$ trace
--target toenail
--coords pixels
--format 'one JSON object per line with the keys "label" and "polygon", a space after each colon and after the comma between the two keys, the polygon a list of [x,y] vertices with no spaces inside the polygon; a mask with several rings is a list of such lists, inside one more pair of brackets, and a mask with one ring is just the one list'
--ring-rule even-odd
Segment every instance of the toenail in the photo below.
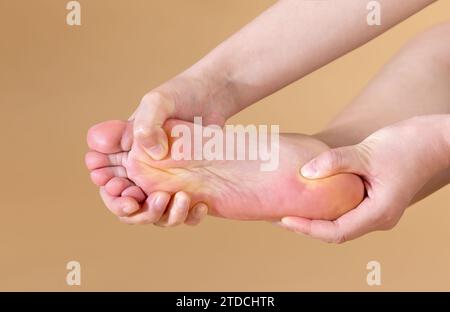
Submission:
{"label": "toenail", "polygon": [[162,197],[164,196],[157,196],[154,201],[154,205],[153,206],[155,210],[160,211],[164,210],[166,204],[166,200]]}
{"label": "toenail", "polygon": [[206,214],[207,212],[207,206],[202,204],[198,206],[195,212],[195,215],[198,217],[200,217]]}
{"label": "toenail", "polygon": [[186,208],[187,204],[187,199],[184,197],[180,197],[176,198],[175,204],[175,208],[178,210],[184,210]]}
{"label": "toenail", "polygon": [[135,207],[132,206],[134,205],[124,205],[122,209],[124,213],[129,214],[135,211]]}
{"label": "toenail", "polygon": [[161,144],[158,144],[148,149],[148,152],[151,157],[156,160],[159,160],[161,157],[163,152],[163,148]]}

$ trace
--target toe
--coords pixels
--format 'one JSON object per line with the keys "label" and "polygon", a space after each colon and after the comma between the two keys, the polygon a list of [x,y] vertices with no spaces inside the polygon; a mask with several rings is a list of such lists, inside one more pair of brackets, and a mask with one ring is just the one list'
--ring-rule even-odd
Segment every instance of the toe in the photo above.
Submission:
{"label": "toe", "polygon": [[208,211],[208,206],[204,203],[199,202],[201,203],[198,203],[190,210],[186,219],[185,224],[193,226],[196,225],[207,215]]}
{"label": "toe", "polygon": [[98,186],[103,186],[107,184],[111,179],[115,177],[119,177],[126,178],[127,176],[125,168],[120,166],[115,166],[117,167],[107,167],[99,169],[93,170],[90,174],[90,175],[92,182]]}
{"label": "toe", "polygon": [[146,197],[146,196],[142,189],[139,187],[135,185],[132,185],[128,187],[121,193],[121,196],[130,197],[134,198],[135,199],[140,203],[144,201]]}
{"label": "toe", "polygon": [[134,198],[137,202],[142,203],[146,198],[146,196],[142,189],[134,184],[133,182],[126,178],[118,177],[114,177],[106,183],[105,188],[108,193],[113,196],[118,196],[129,197]]}
{"label": "toe", "polygon": [[90,128],[87,137],[87,141],[89,148],[95,151],[108,154],[111,153],[116,153],[130,150],[132,142],[132,123],[118,120],[113,120],[100,123]]}
{"label": "toe", "polygon": [[100,195],[103,201],[109,210],[114,214],[119,217],[123,217],[131,214],[139,210],[140,206],[138,202],[134,199],[129,197],[119,197],[110,195],[103,186],[100,190]]}
{"label": "toe", "polygon": [[91,170],[112,166],[125,166],[128,156],[128,152],[124,152],[108,154],[105,154],[94,151],[89,151],[85,157],[85,163],[88,169]]}
{"label": "toe", "polygon": [[129,187],[133,186],[134,185],[129,179],[120,177],[114,177],[106,183],[105,188],[108,193],[113,196],[121,196],[124,191]]}
{"label": "toe", "polygon": [[189,210],[190,206],[190,197],[186,192],[180,191],[174,195],[173,199],[170,203],[166,213],[164,217],[156,224],[162,226],[167,226],[169,227],[178,225],[184,223],[188,215]]}
{"label": "toe", "polygon": [[128,224],[149,224],[154,223],[161,219],[163,215],[170,200],[170,195],[165,192],[154,192],[146,199],[141,210],[130,216],[121,218],[121,221]]}
{"label": "toe", "polygon": [[85,158],[85,163],[86,167],[90,170],[98,169],[99,168],[105,167],[108,166],[104,163],[106,162],[105,158],[107,158],[105,154],[102,154],[94,151],[90,151],[86,153]]}

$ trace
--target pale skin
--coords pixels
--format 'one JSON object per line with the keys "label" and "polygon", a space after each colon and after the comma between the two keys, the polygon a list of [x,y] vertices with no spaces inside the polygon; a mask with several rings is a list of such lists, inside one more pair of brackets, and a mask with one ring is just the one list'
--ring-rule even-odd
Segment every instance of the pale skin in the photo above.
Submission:
{"label": "pale skin", "polygon": [[398,222],[406,209],[415,199],[424,187],[432,178],[450,167],[450,114],[445,115],[429,115],[417,117],[400,122],[377,131],[361,142],[355,145],[337,148],[320,155],[302,169],[302,173],[312,179],[320,178],[345,172],[357,174],[363,178],[366,186],[367,196],[357,208],[332,221],[310,219],[299,217],[286,217],[278,224],[286,228],[327,242],[340,243],[357,238],[372,231],[392,229]]}
{"label": "pale skin", "polygon": [[280,225],[297,232],[306,234],[324,241],[341,243],[356,238],[373,231],[390,229],[397,224],[405,209],[413,203],[427,196],[450,182],[450,150],[449,146],[450,92],[448,86],[450,82],[450,41],[442,38],[450,38],[450,23],[444,23],[420,35],[403,48],[358,97],[323,131],[315,136],[336,148],[322,154],[302,168],[302,174],[312,179],[345,172],[355,173],[364,178],[368,195],[358,208],[331,222],[286,217]]}
{"label": "pale skin", "polygon": [[[287,215],[294,215],[333,220],[354,207],[361,202],[364,194],[364,186],[358,176],[351,174],[343,174],[316,181],[308,181],[299,175],[298,168],[311,158],[329,148],[315,138],[301,135],[285,134],[280,136],[279,145],[279,164],[274,171],[260,171],[260,160],[174,160],[170,157],[157,161],[153,160],[139,144],[133,144],[130,151],[110,154],[91,151],[86,157],[86,162],[91,172],[92,181],[110,193],[120,194],[126,190],[111,178],[119,176],[128,178],[140,186],[147,197],[144,209],[134,206],[125,205],[122,210],[114,211],[125,223],[152,223],[161,219],[170,225],[170,213],[176,214],[188,212],[183,206],[189,207],[204,203],[208,205],[210,215],[237,220],[257,220],[276,221]],[[127,122],[111,121],[94,126],[89,133],[89,145],[92,150],[99,150],[98,142],[109,140],[113,136],[123,141],[125,136],[131,136]],[[165,123],[164,130],[168,134],[175,125],[186,124],[192,132],[193,124],[170,119]],[[166,193],[175,194],[175,199],[169,203],[170,196],[165,196]],[[166,211],[167,205],[175,207]],[[179,195],[188,194],[192,196]]]}
{"label": "pale skin", "polygon": [[[173,117],[190,121],[193,116],[204,116],[205,122],[221,124],[231,115],[269,94],[364,43],[414,13],[425,7],[434,1],[410,1],[406,3],[399,1],[380,1],[384,9],[389,13],[384,19],[382,27],[370,28],[366,27],[364,19],[355,14],[336,22],[338,12],[360,12],[364,17],[367,12],[360,1],[338,1],[333,5],[320,6],[326,1],[281,1],[229,39],[192,67],[185,72],[147,94],[134,115],[134,132],[137,143],[143,146],[156,160],[167,154],[167,138],[160,127],[167,118]],[[126,202],[135,208],[140,207],[139,200],[146,196],[143,192],[124,176],[117,175],[113,180],[117,185],[126,186],[122,192],[107,192],[108,187],[102,188],[102,196],[110,210],[117,211],[118,206]],[[196,224],[206,212],[206,206],[201,203],[189,210],[189,205],[184,205],[184,212],[176,214],[170,212],[176,199],[172,201],[164,213],[166,217],[153,222],[162,225],[180,224],[183,220],[190,224]],[[127,151],[130,147],[119,144],[121,151],[117,148],[111,153]],[[350,40],[341,41],[343,33],[347,37],[351,32]],[[188,198],[186,193],[180,192],[173,195]],[[166,192],[164,196],[168,199],[172,194]],[[155,149],[150,147],[159,145],[154,142],[162,143]],[[176,220],[169,221],[172,214]],[[280,20],[284,26],[279,28]],[[107,145],[115,143],[101,142]],[[322,16],[318,20],[315,16]],[[330,140],[329,145],[334,146]]]}

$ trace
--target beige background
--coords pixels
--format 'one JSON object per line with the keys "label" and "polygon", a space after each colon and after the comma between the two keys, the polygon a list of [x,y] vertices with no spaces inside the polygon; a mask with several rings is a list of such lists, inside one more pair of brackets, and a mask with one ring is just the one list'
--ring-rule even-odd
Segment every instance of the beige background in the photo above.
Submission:
{"label": "beige background", "polygon": [[[0,290],[362,290],[450,290],[450,191],[449,186],[411,208],[393,231],[373,234],[341,246],[329,245],[292,234],[264,223],[244,223],[209,218],[197,228],[181,227],[167,230],[151,226],[127,226],[120,223],[104,208],[83,164],[86,131],[90,125],[103,120],[127,118],[145,92],[185,68],[274,2],[260,0],[234,1],[202,0],[178,1],[134,0],[82,1],[82,27],[68,27],[65,22],[67,0],[0,0],[0,136],[1,140],[0,221]],[[319,129],[349,101],[396,51],[412,36],[436,23],[450,18],[450,1],[442,0],[369,44],[266,99],[235,117],[232,122],[280,124],[283,131],[310,133]],[[65,285],[66,263],[70,260],[80,261],[82,266],[82,287],[70,287]],[[371,259],[382,263],[382,286],[375,288],[366,285],[366,265]]]}

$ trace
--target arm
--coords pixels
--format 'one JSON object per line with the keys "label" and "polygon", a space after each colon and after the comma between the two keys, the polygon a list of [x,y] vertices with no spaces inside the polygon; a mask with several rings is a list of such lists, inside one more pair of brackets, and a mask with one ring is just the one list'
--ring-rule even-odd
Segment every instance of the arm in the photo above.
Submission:
{"label": "arm", "polygon": [[[371,231],[389,229],[397,223],[404,210],[412,203],[425,197],[450,182],[450,152],[449,143],[450,93],[448,87],[450,80],[450,43],[442,38],[450,38],[450,22],[434,28],[411,42],[377,75],[361,95],[332,122],[329,127],[315,136],[331,145],[334,149],[321,155],[302,168],[302,174],[312,179],[342,172],[353,172],[363,177],[366,181],[367,195],[364,201],[358,207],[331,223],[322,221],[291,218],[286,218],[284,225],[292,230],[305,233],[325,241],[340,242],[358,237]],[[395,122],[395,126],[386,126]]]}
{"label": "arm", "polygon": [[[140,106],[135,114],[135,137],[148,149],[155,159],[159,159],[167,154],[167,138],[160,127],[167,118],[175,118],[191,121],[193,116],[202,116],[209,121],[217,123],[223,122],[234,114],[275,91],[321,67],[348,52],[362,45],[408,17],[424,8],[436,0],[378,0],[382,8],[382,21],[381,26],[372,27],[367,25],[367,1],[355,0],[336,1],[296,0],[281,0],[271,7],[239,31],[226,40],[197,63],[181,74],[157,88],[144,97]],[[156,146],[159,142],[160,147],[150,151],[151,147]]]}
{"label": "arm", "polygon": [[[450,114],[450,94],[448,86],[450,82],[450,39],[450,23],[444,23],[433,28],[420,35],[409,43],[388,63],[355,100],[336,117],[325,130],[315,136],[333,147],[351,145],[359,143],[372,133],[379,129],[408,118],[430,114]],[[450,168],[436,173],[415,196],[413,202],[417,202],[450,182]]]}
{"label": "arm", "polygon": [[231,115],[260,99],[295,81],[352,50],[362,45],[433,2],[433,0],[415,0],[411,1],[381,0],[383,23],[376,27],[368,27],[366,19],[368,12],[366,7],[368,2],[359,0],[333,1],[311,1],[285,0],[278,2],[242,29],[221,44],[191,69],[190,71],[203,70],[211,77],[223,74],[222,85],[228,85],[233,92],[235,107],[229,114]]}
{"label": "arm", "polygon": [[[194,116],[202,116],[205,124],[223,124],[229,117],[260,99],[365,43],[436,0],[378,0],[382,7],[382,26],[370,27],[366,24],[367,8],[367,1],[357,0],[334,1],[298,0],[284,0],[278,2],[242,29],[221,44],[201,60],[185,71],[146,94],[131,119],[134,119],[134,137],[154,159],[163,159],[167,154],[168,148],[167,137],[161,126],[170,118],[192,121]],[[105,203],[112,209],[114,204]]]}

